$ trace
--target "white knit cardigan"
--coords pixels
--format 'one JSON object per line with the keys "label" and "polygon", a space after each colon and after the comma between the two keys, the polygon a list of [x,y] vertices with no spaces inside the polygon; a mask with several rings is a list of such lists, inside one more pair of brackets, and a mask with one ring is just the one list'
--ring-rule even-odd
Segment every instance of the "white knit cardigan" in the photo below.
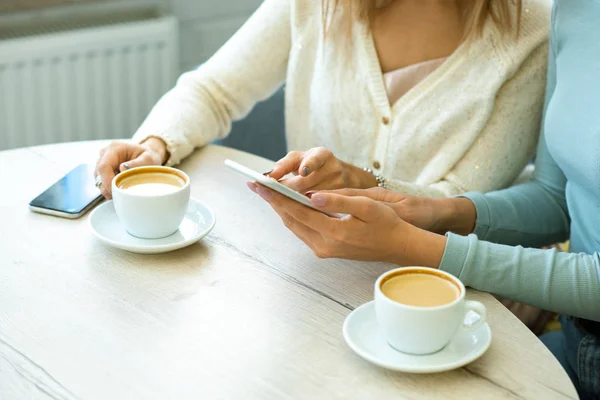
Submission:
{"label": "white knit cardigan", "polygon": [[267,98],[285,83],[285,107],[287,143],[290,150],[305,150],[319,146],[327,147],[339,158],[360,167],[370,167],[389,180],[390,189],[418,195],[449,196],[469,191],[487,191],[506,187],[515,180],[533,154],[539,131],[545,86],[550,8],[550,0],[525,0],[520,36],[502,35],[491,21],[486,26],[482,38],[462,45],[435,71],[394,104],[389,104],[371,32],[365,25],[356,24],[351,32],[350,42],[341,35],[322,35],[321,3],[315,0],[266,0],[237,33],[208,61],[196,70],[183,74],[175,87],[162,97],[133,137],[138,143],[151,136],[163,137],[170,153],[169,165],[177,164],[196,148],[229,133],[232,121],[245,117],[256,103]]}

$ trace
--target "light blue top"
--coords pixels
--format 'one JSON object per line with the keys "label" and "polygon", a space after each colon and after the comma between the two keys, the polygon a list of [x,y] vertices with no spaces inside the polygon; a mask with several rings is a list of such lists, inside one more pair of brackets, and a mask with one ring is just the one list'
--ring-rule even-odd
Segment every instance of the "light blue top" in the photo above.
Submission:
{"label": "light blue top", "polygon": [[[440,268],[459,277],[466,285],[549,310],[585,319],[600,320],[600,163],[600,0],[574,1],[554,0],[551,33],[547,91],[543,127],[537,153],[535,174],[531,182],[507,189],[486,194],[470,193],[465,196],[474,201],[477,211],[477,222],[474,234],[464,237],[450,233]],[[570,237],[570,254],[534,248],[566,240]],[[530,248],[505,246],[521,245]]]}

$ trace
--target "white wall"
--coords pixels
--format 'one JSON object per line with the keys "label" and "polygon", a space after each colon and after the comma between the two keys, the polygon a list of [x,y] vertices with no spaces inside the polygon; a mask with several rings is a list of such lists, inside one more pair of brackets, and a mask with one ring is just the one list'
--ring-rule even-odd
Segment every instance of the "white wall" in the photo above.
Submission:
{"label": "white wall", "polygon": [[[52,0],[53,7],[43,7],[45,0],[27,0],[27,8],[24,3],[17,7],[19,0],[15,0],[11,8],[6,5],[0,7],[0,27],[7,23],[12,23],[29,20],[33,22],[40,19],[66,16],[75,18],[78,13],[94,12],[102,10],[141,5],[151,5],[160,7],[167,12],[175,15],[180,20],[180,63],[182,71],[188,70],[195,67],[210,57],[245,21],[260,4],[263,0]],[[0,0],[1,5],[7,0]]]}
{"label": "white wall", "polygon": [[180,19],[181,39],[181,65],[183,70],[191,69],[207,59],[237,30],[260,4],[262,0],[171,0],[173,13]]}

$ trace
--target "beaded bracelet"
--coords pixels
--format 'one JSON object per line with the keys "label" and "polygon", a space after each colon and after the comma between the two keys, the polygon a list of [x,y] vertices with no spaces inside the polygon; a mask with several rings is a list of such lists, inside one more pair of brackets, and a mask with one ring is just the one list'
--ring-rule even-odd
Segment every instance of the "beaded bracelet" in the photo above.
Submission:
{"label": "beaded bracelet", "polygon": [[364,167],[366,168],[363,168],[364,171],[369,173],[373,175],[376,179],[378,187],[385,188],[387,187],[387,179],[380,175],[375,173],[372,169],[368,168]]}

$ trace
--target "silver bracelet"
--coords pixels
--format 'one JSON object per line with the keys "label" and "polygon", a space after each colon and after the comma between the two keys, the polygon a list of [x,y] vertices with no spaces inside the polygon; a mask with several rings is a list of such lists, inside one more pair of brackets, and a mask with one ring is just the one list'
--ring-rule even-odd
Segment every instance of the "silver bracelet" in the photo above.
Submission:
{"label": "silver bracelet", "polygon": [[387,179],[380,175],[375,173],[372,169],[368,168],[364,167],[366,168],[363,168],[364,171],[369,173],[373,175],[376,179],[377,183],[378,186],[382,188],[387,188]]}

